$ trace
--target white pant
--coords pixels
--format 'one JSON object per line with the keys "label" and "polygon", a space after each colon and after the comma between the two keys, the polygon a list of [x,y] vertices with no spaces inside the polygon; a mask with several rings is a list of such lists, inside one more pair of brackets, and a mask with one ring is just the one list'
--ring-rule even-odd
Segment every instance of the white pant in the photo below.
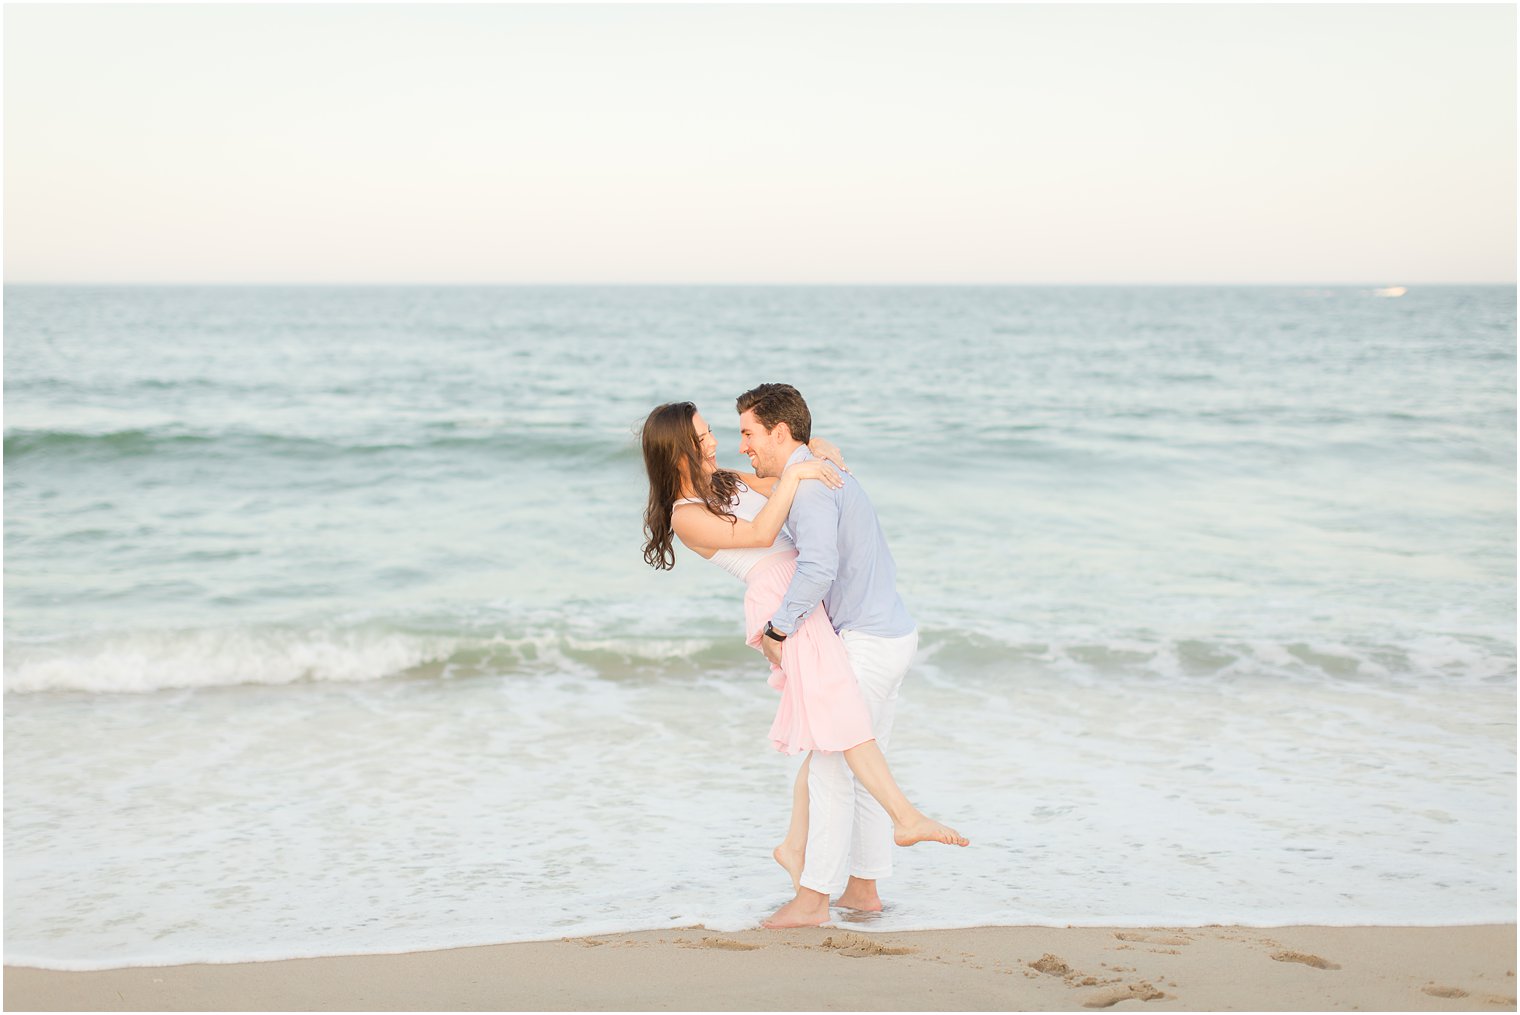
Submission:
{"label": "white pant", "polygon": [[[875,880],[892,874],[893,829],[889,816],[864,787],[858,785],[842,752],[813,751],[809,756],[809,826],[804,869],[800,879],[803,887],[832,896],[845,889],[850,876]],[[880,748],[885,752],[893,723],[898,692],[918,646],[917,630],[899,638],[887,638],[850,631],[840,632],[869,711],[874,735]]]}

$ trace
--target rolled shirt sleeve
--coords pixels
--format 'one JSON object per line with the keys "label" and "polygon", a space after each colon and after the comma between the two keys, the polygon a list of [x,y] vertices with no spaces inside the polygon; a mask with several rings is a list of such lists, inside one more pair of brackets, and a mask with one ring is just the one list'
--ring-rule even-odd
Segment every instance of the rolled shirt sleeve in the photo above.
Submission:
{"label": "rolled shirt sleeve", "polygon": [[774,628],[789,636],[822,601],[837,577],[839,565],[838,531],[840,516],[838,493],[819,482],[803,482],[795,496],[787,524],[797,548],[796,569],[780,607],[771,620]]}

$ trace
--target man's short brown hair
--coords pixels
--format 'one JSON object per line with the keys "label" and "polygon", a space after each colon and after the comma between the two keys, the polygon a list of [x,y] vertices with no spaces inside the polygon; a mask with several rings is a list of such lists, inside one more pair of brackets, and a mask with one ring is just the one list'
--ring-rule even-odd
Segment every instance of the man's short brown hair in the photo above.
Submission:
{"label": "man's short brown hair", "polygon": [[777,383],[765,383],[748,391],[737,398],[737,409],[740,414],[750,410],[769,434],[780,421],[787,423],[792,436],[798,442],[806,444],[811,439],[811,416],[806,403],[800,393],[792,385]]}

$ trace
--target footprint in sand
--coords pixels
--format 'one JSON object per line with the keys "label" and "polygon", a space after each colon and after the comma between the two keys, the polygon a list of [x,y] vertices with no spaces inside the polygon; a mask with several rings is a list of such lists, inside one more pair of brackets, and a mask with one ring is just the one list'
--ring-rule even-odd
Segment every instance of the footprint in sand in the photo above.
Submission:
{"label": "footprint in sand", "polygon": [[837,939],[833,936],[825,938],[818,946],[834,951],[838,954],[849,957],[868,957],[912,954],[918,949],[905,946],[890,946],[855,935],[841,935]]}
{"label": "footprint in sand", "polygon": [[1174,946],[1190,944],[1192,939],[1178,935],[1168,936],[1157,936],[1134,932],[1115,932],[1114,937],[1122,941],[1153,944]]}
{"label": "footprint in sand", "polygon": [[1082,1003],[1084,1008],[1104,1008],[1111,1007],[1123,1001],[1131,1000],[1148,1001],[1163,999],[1168,996],[1145,980],[1128,986],[1100,992]]}
{"label": "footprint in sand", "polygon": [[755,950],[764,947],[764,945],[752,944],[732,939],[721,938],[703,937],[700,942],[692,943],[683,943],[677,942],[679,947],[741,951]]}
{"label": "footprint in sand", "polygon": [[1468,996],[1468,991],[1455,987],[1431,984],[1422,988],[1423,992],[1430,996],[1455,999]]}
{"label": "footprint in sand", "polygon": [[1341,966],[1315,955],[1292,951],[1275,952],[1270,956],[1274,961],[1298,963],[1325,970],[1340,970]]}
{"label": "footprint in sand", "polygon": [[[1086,974],[1081,971],[1072,969],[1065,961],[1050,953],[1046,953],[1038,960],[1025,964],[1032,969],[1044,974],[1061,977],[1069,987],[1097,986],[1118,983],[1118,979],[1102,980],[1095,976]],[[1033,977],[1033,972],[1024,975]]]}

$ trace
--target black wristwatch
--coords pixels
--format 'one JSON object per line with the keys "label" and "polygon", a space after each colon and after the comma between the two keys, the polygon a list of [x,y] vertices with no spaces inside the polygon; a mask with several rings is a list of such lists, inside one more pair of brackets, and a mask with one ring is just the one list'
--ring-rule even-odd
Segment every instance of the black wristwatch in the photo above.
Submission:
{"label": "black wristwatch", "polygon": [[768,621],[763,634],[779,642],[784,642],[788,636],[775,628],[772,622]]}

